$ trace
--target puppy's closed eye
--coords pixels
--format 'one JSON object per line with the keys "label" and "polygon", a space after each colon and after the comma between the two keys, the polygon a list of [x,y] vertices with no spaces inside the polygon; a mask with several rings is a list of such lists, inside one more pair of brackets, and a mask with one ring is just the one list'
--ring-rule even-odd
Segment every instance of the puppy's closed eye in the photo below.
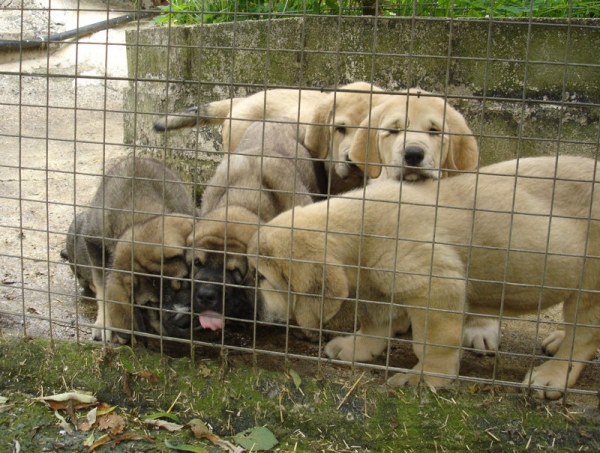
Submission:
{"label": "puppy's closed eye", "polygon": [[255,272],[256,282],[258,284],[265,282],[267,280],[265,276],[261,273],[257,271]]}
{"label": "puppy's closed eye", "polygon": [[231,274],[233,278],[235,283],[241,283],[244,279],[245,275],[243,274],[241,270],[236,268],[237,269],[233,269]]}
{"label": "puppy's closed eye", "polygon": [[179,261],[183,261],[183,255],[177,254],[179,255],[168,256],[164,256],[163,260],[165,264],[175,263]]}

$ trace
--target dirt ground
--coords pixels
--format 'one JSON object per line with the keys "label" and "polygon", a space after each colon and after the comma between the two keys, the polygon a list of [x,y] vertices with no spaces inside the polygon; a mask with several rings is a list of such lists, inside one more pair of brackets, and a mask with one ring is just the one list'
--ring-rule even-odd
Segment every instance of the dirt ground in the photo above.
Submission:
{"label": "dirt ground", "polygon": [[[87,305],[77,306],[74,296],[76,289],[70,270],[62,261],[59,254],[64,245],[66,232],[78,207],[89,203],[105,165],[128,152],[123,145],[122,98],[128,82],[114,79],[127,76],[124,37],[125,29],[138,26],[134,24],[107,31],[102,31],[50,51],[27,51],[22,54],[14,51],[0,54],[0,116],[5,119],[0,123],[0,146],[2,158],[0,165],[0,239],[2,246],[0,257],[0,309],[3,313],[0,323],[3,330],[17,330],[28,335],[61,338],[89,338],[89,329],[84,327],[74,330],[73,326],[81,322],[89,324],[92,318]],[[22,22],[24,38],[35,37],[40,30],[50,30],[54,33],[105,20],[107,16],[107,5],[100,2],[80,2],[67,0],[52,3],[53,10],[50,15],[42,3],[32,0],[24,4],[25,11],[21,20],[20,2],[11,2],[0,18],[0,29],[5,30],[11,39],[16,39]],[[111,18],[125,13],[111,13]]]}
{"label": "dirt ground", "polygon": [[[0,328],[5,335],[12,334],[67,340],[90,341],[96,303],[76,300],[79,290],[68,266],[60,257],[66,233],[75,213],[90,201],[105,167],[113,160],[130,152],[123,144],[123,94],[128,82],[118,78],[127,76],[123,30],[139,25],[131,25],[93,34],[48,55],[43,52],[24,54],[21,60],[18,55],[0,55],[0,130],[0,319]],[[539,341],[556,326],[545,324],[539,325],[529,320],[508,322],[503,325],[502,353],[496,358],[481,358],[469,353],[465,354],[461,372],[467,376],[519,383],[533,360],[527,355],[540,354]],[[285,332],[276,329],[259,331],[255,337],[253,328],[240,328],[224,335],[206,334],[203,338],[206,345],[224,343],[267,350],[286,350],[292,354],[315,356],[319,354],[318,346],[294,340],[286,343]],[[30,32],[50,26],[58,31],[71,29],[76,20],[75,11],[49,15],[40,13],[28,18],[28,23],[37,24]],[[60,6],[89,10],[80,14],[81,24],[106,19],[106,4],[63,0]],[[599,387],[600,363],[597,355],[595,363],[587,368],[576,388],[596,391]],[[409,343],[400,343],[391,350],[391,365],[405,367],[415,365]],[[541,314],[543,322],[559,320],[559,310]],[[265,355],[261,363],[267,368],[279,361],[281,357]],[[4,29],[6,17],[15,24],[14,14],[0,17],[0,29]],[[313,362],[305,361],[304,370],[312,372]],[[252,361],[240,352],[241,361]],[[386,365],[382,358],[378,365]]]}

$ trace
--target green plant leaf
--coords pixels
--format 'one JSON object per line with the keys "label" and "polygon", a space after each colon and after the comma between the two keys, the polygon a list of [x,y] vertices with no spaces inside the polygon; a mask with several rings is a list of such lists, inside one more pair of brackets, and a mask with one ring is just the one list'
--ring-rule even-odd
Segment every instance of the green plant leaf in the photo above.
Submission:
{"label": "green plant leaf", "polygon": [[299,389],[302,382],[301,378],[298,374],[297,372],[296,372],[292,369],[290,369],[289,373],[293,380],[296,389]]}
{"label": "green plant leaf", "polygon": [[174,414],[166,412],[161,412],[157,413],[151,414],[141,417],[141,420],[153,420],[157,419],[164,418],[172,420],[176,422],[180,421],[179,420],[178,416]]}
{"label": "green plant leaf", "polygon": [[234,441],[245,449],[255,451],[264,451],[272,449],[278,442],[272,432],[266,427],[258,426],[260,427],[251,428],[241,432],[233,436]]}

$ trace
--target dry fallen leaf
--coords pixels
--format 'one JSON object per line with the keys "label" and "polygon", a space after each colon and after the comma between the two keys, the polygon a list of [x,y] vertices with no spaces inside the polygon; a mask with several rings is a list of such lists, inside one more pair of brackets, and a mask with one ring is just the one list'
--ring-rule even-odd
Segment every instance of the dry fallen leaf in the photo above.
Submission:
{"label": "dry fallen leaf", "polygon": [[124,434],[113,439],[116,445],[117,444],[123,442],[133,441],[140,440],[146,440],[152,442],[153,442],[153,438],[145,436],[137,434],[129,433],[128,434]]}
{"label": "dry fallen leaf", "polygon": [[196,438],[204,438],[210,441],[215,445],[228,452],[235,453],[239,453],[245,451],[242,447],[236,446],[227,441],[222,439],[211,431],[206,425],[206,424],[199,419],[193,419],[186,425],[190,427],[193,433]]}
{"label": "dry fallen leaf", "polygon": [[89,447],[88,452],[89,453],[101,446],[104,445],[112,440],[108,434],[105,434],[98,439]]}
{"label": "dry fallen leaf", "polygon": [[178,424],[158,419],[149,419],[141,421],[147,425],[158,429],[161,428],[165,429],[171,432],[180,431],[184,426]]}
{"label": "dry fallen leaf", "polygon": [[104,402],[100,402],[97,407],[97,411],[96,412],[97,416],[103,415],[108,413],[116,409],[119,406],[112,406]]}
{"label": "dry fallen leaf", "polygon": [[44,401],[62,402],[67,403],[70,399],[78,403],[91,404],[97,403],[97,399],[92,395],[87,394],[78,392],[66,392],[68,393],[57,394],[45,397],[36,398],[39,400]]}
{"label": "dry fallen leaf", "polygon": [[[69,402],[60,402],[54,401],[48,400],[50,401],[41,401],[53,410],[63,410],[67,409]],[[75,410],[83,409],[96,406],[96,403],[77,403],[72,406]],[[72,399],[68,401],[73,401]]]}
{"label": "dry fallen leaf", "polygon": [[147,370],[144,370],[135,374],[140,377],[149,381],[154,384],[157,384],[159,381],[158,377],[151,372]]}
{"label": "dry fallen leaf", "polygon": [[61,428],[68,434],[72,436],[73,432],[70,426],[63,416],[62,418],[62,416],[57,412],[59,411],[54,411],[55,416],[59,419]]}
{"label": "dry fallen leaf", "polygon": [[97,418],[98,425],[98,429],[103,431],[107,431],[113,435],[120,434],[125,430],[126,422],[124,418],[116,414],[111,414],[109,413]]}
{"label": "dry fallen leaf", "polygon": [[153,442],[153,438],[137,434],[130,433],[119,436],[115,436],[110,434],[106,434],[102,436],[94,442],[93,439],[93,432],[86,440],[83,445],[89,447],[88,452],[89,453],[101,446],[112,442],[116,445],[122,442],[134,441],[139,440],[145,440]]}
{"label": "dry fallen leaf", "polygon": [[218,439],[218,436],[214,435],[206,425],[206,424],[199,419],[193,419],[186,425],[190,427],[194,435],[197,439],[205,438],[212,441],[211,437]]}

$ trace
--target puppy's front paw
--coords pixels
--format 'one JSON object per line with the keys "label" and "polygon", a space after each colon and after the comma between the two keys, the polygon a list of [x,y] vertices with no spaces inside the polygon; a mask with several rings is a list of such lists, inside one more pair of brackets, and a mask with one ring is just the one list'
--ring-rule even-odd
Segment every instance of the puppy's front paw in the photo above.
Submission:
{"label": "puppy's front paw", "polygon": [[[566,381],[566,375],[564,371],[557,368],[555,361],[548,361],[538,367],[533,368],[525,377],[523,384],[535,386],[540,386],[555,387],[556,389],[537,389],[533,390],[534,396],[540,399],[556,400],[563,396],[563,391],[557,389],[564,388]],[[562,368],[560,364],[558,368]]]}
{"label": "puppy's front paw", "polygon": [[369,341],[370,340],[378,341],[378,340],[355,336],[348,336],[344,337],[337,337],[330,341],[325,347],[325,354],[332,359],[339,359],[345,361],[354,361],[365,362],[372,361],[375,356],[381,354],[381,348],[373,348]]}
{"label": "puppy's front paw", "polygon": [[95,341],[104,341],[104,330],[98,327],[94,327],[93,329],[92,327],[92,339]]}
{"label": "puppy's front paw", "polygon": [[324,350],[326,355],[330,358],[334,359],[338,359],[346,361],[359,360],[354,354],[354,346],[355,336],[347,336],[345,337],[337,337],[327,343]]}
{"label": "puppy's front paw", "polygon": [[541,344],[543,350],[547,355],[554,356],[558,350],[563,341],[565,337],[565,330],[557,330],[544,339]]}
{"label": "puppy's front paw", "polygon": [[102,325],[96,323],[94,328],[92,330],[92,339],[95,341],[99,341],[112,343],[117,344],[126,344],[130,342],[130,335],[115,332]]}

